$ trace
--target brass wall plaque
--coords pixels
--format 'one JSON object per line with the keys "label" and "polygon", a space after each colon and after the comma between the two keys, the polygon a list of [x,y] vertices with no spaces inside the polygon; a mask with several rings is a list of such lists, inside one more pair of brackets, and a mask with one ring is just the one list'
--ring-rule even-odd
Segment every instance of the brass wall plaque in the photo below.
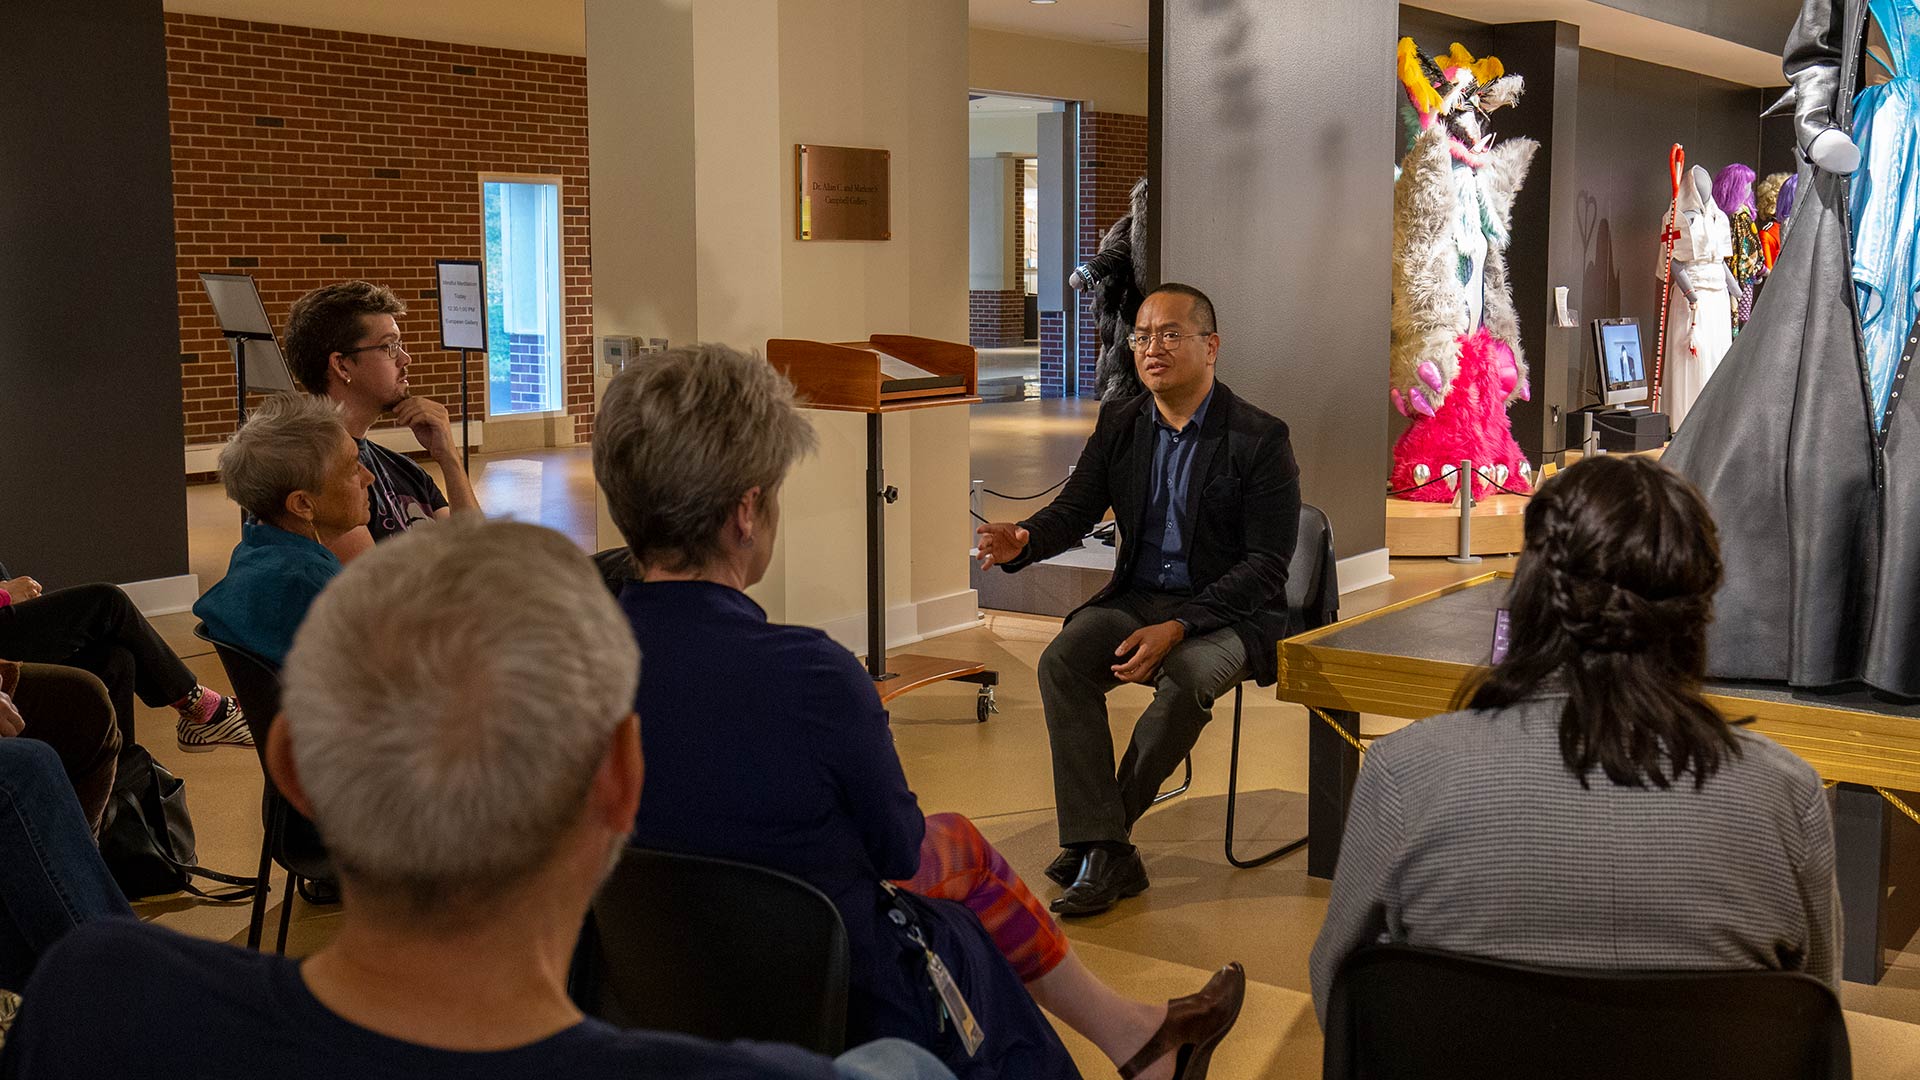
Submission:
{"label": "brass wall plaque", "polygon": [[885,150],[802,144],[797,144],[798,234],[801,240],[890,240],[890,152]]}

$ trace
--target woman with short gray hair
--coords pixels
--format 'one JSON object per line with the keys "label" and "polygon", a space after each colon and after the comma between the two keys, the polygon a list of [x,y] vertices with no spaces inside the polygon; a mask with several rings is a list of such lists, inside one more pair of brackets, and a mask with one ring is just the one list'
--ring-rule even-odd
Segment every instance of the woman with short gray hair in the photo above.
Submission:
{"label": "woman with short gray hair", "polygon": [[1081,963],[1047,910],[969,820],[957,814],[924,815],[907,784],[878,695],[856,658],[817,629],[774,624],[744,591],[762,579],[774,553],[782,481],[816,439],[787,381],[762,358],[708,344],[645,357],[611,381],[595,419],[594,471],[641,575],[619,597],[646,660],[636,697],[648,774],[632,839],[638,846],[745,861],[797,875],[832,898],[848,931],[851,956],[849,1042],[891,1036],[912,1040],[937,1054],[963,1080],[1003,1076],[1054,1078],[1079,1075],[1038,1004],[1090,1039],[1130,1078],[1204,1077],[1212,1051],[1237,1018],[1245,980],[1237,964],[1221,970],[1200,993],[1163,1004],[1130,1001],[1099,982]]}
{"label": "woman with short gray hair", "polygon": [[242,540],[233,552],[227,574],[193,606],[213,639],[246,650],[277,667],[282,663],[298,627],[312,601],[343,566],[328,545],[368,521],[367,489],[372,479],[342,421],[338,406],[327,399],[288,394],[271,397],[259,406],[221,452],[218,466],[227,495],[255,520],[242,526]]}

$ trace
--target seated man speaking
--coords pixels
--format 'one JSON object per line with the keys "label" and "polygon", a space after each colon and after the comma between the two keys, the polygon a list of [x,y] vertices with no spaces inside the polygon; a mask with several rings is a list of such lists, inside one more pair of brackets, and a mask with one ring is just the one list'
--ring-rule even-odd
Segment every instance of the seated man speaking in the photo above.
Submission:
{"label": "seated man speaking", "polygon": [[[1286,632],[1285,587],[1301,508],[1297,469],[1284,423],[1235,395],[1213,376],[1220,341],[1213,306],[1202,292],[1188,285],[1164,284],[1141,303],[1129,341],[1146,395],[1105,403],[1073,475],[1052,504],[1019,524],[991,523],[978,528],[980,565],[1014,571],[1072,548],[1112,507],[1121,539],[1115,574],[1106,586],[1073,613],[1039,661],[1039,684],[1050,736],[1061,852],[1046,873],[1067,890],[1051,906],[1062,916],[1092,915],[1148,888],[1148,877],[1129,833],[1162,784],[1193,747],[1217,697],[1251,674],[1264,686],[1275,681],[1276,643]],[[1104,695],[1124,681],[1152,685],[1156,696],[1139,719],[1116,774]]]}

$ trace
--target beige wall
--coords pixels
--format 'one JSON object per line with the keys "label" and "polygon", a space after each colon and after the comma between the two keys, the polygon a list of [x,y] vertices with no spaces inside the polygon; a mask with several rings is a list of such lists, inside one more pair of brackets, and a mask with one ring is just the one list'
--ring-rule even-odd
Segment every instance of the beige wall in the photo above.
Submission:
{"label": "beige wall", "polygon": [[693,207],[695,186],[693,0],[626,0],[594,5],[585,13],[597,57],[620,57],[622,62],[593,62],[588,65],[588,117],[619,117],[618,128],[594,128],[589,148],[590,177],[608,179],[593,184],[593,192],[615,196],[593,208],[592,260],[597,282],[618,284],[594,289],[593,323],[596,335],[664,337],[674,344],[691,343],[697,330],[696,233],[693,214],[659,213],[655,207]]}
{"label": "beige wall", "polygon": [[1147,53],[974,28],[969,31],[969,84],[971,89],[1084,101],[1088,110],[1143,115],[1147,113]]}
{"label": "beige wall", "polygon": [[[842,340],[891,331],[966,341],[967,211],[966,59],[953,45],[966,33],[966,0],[700,0],[690,9],[690,77],[667,77],[627,64],[633,44],[655,28],[677,34],[682,4],[659,0],[629,19],[629,0],[588,0],[591,138],[597,243],[619,243],[604,223],[615,214],[645,236],[665,236],[658,261],[642,243],[639,258],[595,258],[596,312],[655,313],[668,324],[691,323],[691,337],[758,349],[775,336]],[[978,611],[967,578],[967,415],[963,407],[886,418],[886,481],[901,488],[901,500],[886,511],[889,625],[895,640],[960,626]],[[844,643],[857,646],[864,632],[864,417],[814,411],[821,451],[797,467],[782,491],[781,545],[767,578],[751,592],[775,619],[825,627]],[[886,148],[891,154],[891,241],[806,243],[797,239],[794,144],[804,142]],[[648,186],[650,140],[657,131],[679,138],[691,126],[691,182]],[[601,544],[618,541],[603,521]],[[599,156],[610,142],[629,148]]]}
{"label": "beige wall", "polygon": [[1002,153],[1033,157],[1038,155],[1038,137],[1039,113],[985,114],[969,114],[969,152],[972,157],[992,157]]}

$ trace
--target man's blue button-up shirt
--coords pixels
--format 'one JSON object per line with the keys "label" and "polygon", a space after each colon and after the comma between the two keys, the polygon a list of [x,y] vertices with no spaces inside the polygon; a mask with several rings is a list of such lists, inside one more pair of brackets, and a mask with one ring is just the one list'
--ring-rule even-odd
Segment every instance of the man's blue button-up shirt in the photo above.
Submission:
{"label": "man's blue button-up shirt", "polygon": [[1155,443],[1142,531],[1136,541],[1139,553],[1134,565],[1133,581],[1137,585],[1165,592],[1190,592],[1192,587],[1188,564],[1191,531],[1188,510],[1192,473],[1201,428],[1211,401],[1211,390],[1183,428],[1176,431],[1165,422],[1150,396],[1144,406],[1153,423]]}

